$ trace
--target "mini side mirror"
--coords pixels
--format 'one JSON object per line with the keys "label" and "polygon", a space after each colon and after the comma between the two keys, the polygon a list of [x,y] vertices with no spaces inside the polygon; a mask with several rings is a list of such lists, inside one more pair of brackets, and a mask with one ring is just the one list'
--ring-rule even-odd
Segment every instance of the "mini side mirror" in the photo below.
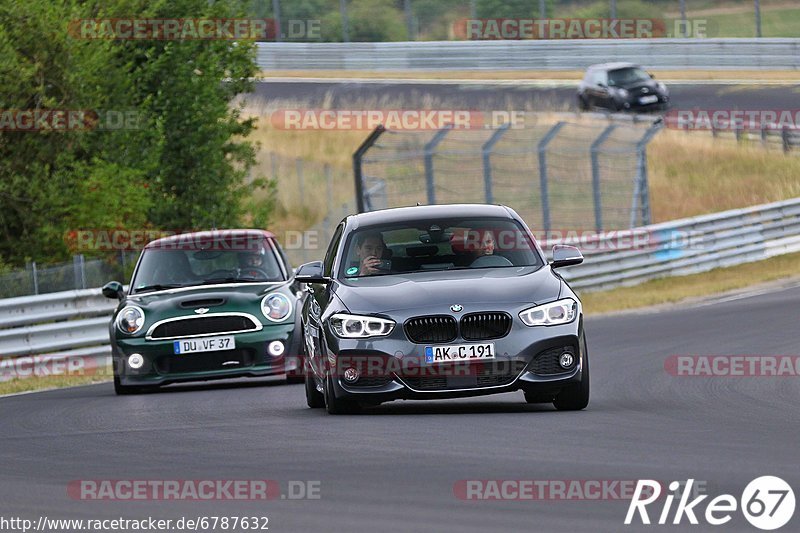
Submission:
{"label": "mini side mirror", "polygon": [[108,298],[113,299],[115,298],[121,301],[124,297],[124,292],[123,285],[119,282],[115,281],[111,281],[104,285],[101,290],[103,295]]}

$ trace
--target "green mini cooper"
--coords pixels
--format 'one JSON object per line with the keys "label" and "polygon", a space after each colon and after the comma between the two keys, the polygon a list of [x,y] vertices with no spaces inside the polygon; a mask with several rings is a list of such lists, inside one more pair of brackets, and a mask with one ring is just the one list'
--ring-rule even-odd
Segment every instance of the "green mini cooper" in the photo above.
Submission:
{"label": "green mini cooper", "polygon": [[142,251],[126,293],[121,283],[112,280],[102,288],[103,295],[121,300],[110,325],[115,390],[117,394],[127,394],[171,383],[247,376],[252,377],[286,374],[290,380],[302,378],[302,335],[299,331],[299,313],[304,295],[274,235],[262,230],[215,230],[170,236],[150,242]]}

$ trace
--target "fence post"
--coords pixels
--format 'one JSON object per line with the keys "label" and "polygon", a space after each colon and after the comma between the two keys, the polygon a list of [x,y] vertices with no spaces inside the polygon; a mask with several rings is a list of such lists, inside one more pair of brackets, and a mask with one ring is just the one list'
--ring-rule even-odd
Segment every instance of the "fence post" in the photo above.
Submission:
{"label": "fence post", "polygon": [[783,152],[787,154],[790,150],[789,135],[789,131],[787,126],[783,126],[781,134],[782,140]]}
{"label": "fence post", "polygon": [[424,164],[426,181],[427,197],[428,204],[432,205],[436,203],[435,194],[435,184],[434,177],[433,158],[436,148],[453,127],[451,123],[436,132],[429,142],[424,145]]}
{"label": "fence post", "polygon": [[607,139],[617,126],[613,124],[606,127],[603,131],[591,145],[590,152],[592,172],[592,184],[594,204],[595,224],[595,228],[597,232],[602,232],[602,209],[600,184],[599,151],[602,144]]}
{"label": "fence post", "polygon": [[31,264],[32,281],[33,283],[34,295],[39,295],[38,275],[36,263],[34,260]]}
{"label": "fence post", "polygon": [[86,288],[85,264],[85,260],[84,255],[80,254],[73,257],[74,279],[74,286],[76,290]]}
{"label": "fence post", "polygon": [[629,227],[632,228],[636,227],[636,217],[639,203],[641,205],[642,226],[651,224],[651,217],[649,199],[649,188],[647,170],[647,164],[646,147],[655,134],[662,128],[660,121],[651,125],[636,145],[637,157],[637,174],[635,180],[635,184],[631,210]]}
{"label": "fence post", "polygon": [[357,213],[362,213],[370,209],[369,201],[364,196],[364,188],[362,168],[363,157],[370,148],[376,143],[378,139],[386,130],[383,125],[378,125],[363,142],[353,154],[353,164],[357,209]]}
{"label": "fence post", "polygon": [[539,142],[537,146],[539,169],[543,224],[543,228],[545,232],[550,231],[550,223],[549,200],[546,151],[548,145],[566,123],[561,120],[551,128]]}
{"label": "fence post", "polygon": [[273,16],[275,27],[275,41],[280,43],[281,39],[281,15],[280,0],[272,0],[273,8]]}
{"label": "fence post", "polygon": [[483,172],[484,176],[485,198],[485,202],[489,204],[493,203],[492,179],[491,162],[490,163],[491,152],[495,144],[499,141],[502,136],[510,127],[510,123],[506,122],[499,127],[482,146]]}

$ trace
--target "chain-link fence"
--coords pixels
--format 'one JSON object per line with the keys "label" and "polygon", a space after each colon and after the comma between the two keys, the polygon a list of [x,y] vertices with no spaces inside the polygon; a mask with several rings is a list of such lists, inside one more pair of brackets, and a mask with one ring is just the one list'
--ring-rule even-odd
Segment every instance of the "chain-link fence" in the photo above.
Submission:
{"label": "chain-link fence", "polygon": [[25,268],[0,275],[0,298],[14,297],[99,287],[111,280],[115,280],[125,283],[131,274],[139,252],[135,251],[118,252],[105,259],[88,259],[82,255],[73,256],[72,261],[42,266],[34,262],[28,263]]}
{"label": "chain-link fence", "polygon": [[661,126],[660,119],[621,117],[595,119],[570,115],[541,115],[533,122],[527,114],[525,127],[502,126],[496,129],[462,130],[447,128],[432,132],[376,130],[356,157],[356,188],[361,191],[359,210],[366,211],[389,207],[442,203],[497,203],[509,205],[537,229],[589,229],[598,231],[630,228],[650,223],[650,215],[646,154],[646,146]]}
{"label": "chain-link fence", "polygon": [[259,170],[277,184],[277,207],[270,230],[276,234],[292,265],[296,266],[305,262],[321,259],[337,223],[345,216],[356,211],[351,170],[315,161],[284,156],[270,152],[264,156]]}

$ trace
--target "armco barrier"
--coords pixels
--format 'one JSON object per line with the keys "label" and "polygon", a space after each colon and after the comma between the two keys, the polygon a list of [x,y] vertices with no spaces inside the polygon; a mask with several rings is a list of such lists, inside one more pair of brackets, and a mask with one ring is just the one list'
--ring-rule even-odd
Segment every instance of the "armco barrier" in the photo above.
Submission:
{"label": "armco barrier", "polygon": [[591,64],[615,61],[632,61],[648,68],[661,69],[739,70],[744,69],[800,69],[800,39],[792,38],[699,38],[695,39],[632,39],[453,41],[354,43],[294,43],[280,42],[258,43],[257,64],[261,70],[481,70],[565,70],[582,69]]}
{"label": "armco barrier", "polygon": [[643,235],[646,241],[643,245],[621,248],[615,244],[621,239],[619,233],[588,242],[580,239],[559,241],[564,244],[583,245],[586,259],[584,263],[564,270],[562,274],[575,288],[593,291],[638,284],[654,278],[690,274],[765,259],[772,256],[800,251],[800,198],[647,226],[626,232]]}
{"label": "armco barrier", "polygon": [[[765,259],[773,256],[800,251],[800,198],[668,222],[602,236],[598,239],[565,239],[557,243],[583,246],[586,260],[583,264],[564,269],[560,272],[578,291],[594,291],[626,285],[635,285],[655,278],[688,274]],[[48,359],[65,360],[76,356],[97,358],[106,361],[110,352],[108,344],[108,323],[117,301],[103,298],[98,289],[93,289],[0,300],[0,361],[12,357],[43,355]],[[644,236],[639,239],[624,239],[626,234]],[[546,249],[556,242],[542,242]],[[626,246],[620,247],[618,242],[627,242]],[[0,365],[0,381],[4,375]]]}

